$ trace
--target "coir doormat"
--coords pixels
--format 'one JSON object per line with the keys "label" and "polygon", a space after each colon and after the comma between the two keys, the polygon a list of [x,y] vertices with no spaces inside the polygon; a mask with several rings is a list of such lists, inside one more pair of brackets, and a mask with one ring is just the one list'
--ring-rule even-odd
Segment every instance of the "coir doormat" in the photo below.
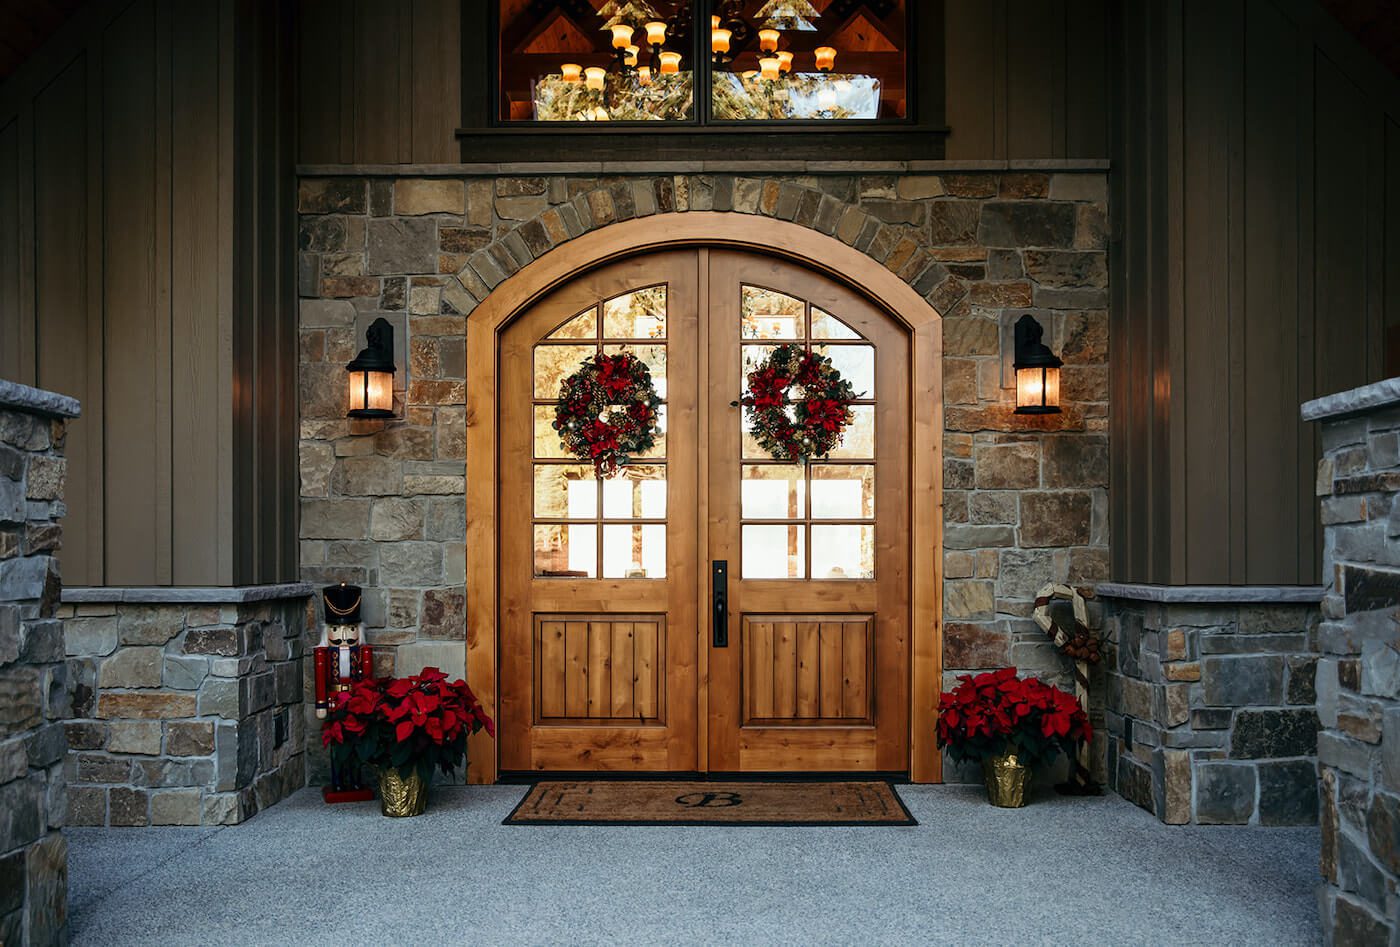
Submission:
{"label": "coir doormat", "polygon": [[536,783],[502,824],[511,825],[614,825],[905,826],[918,825],[889,783],[881,781],[781,782],[731,782],[582,780],[574,781],[543,781]]}

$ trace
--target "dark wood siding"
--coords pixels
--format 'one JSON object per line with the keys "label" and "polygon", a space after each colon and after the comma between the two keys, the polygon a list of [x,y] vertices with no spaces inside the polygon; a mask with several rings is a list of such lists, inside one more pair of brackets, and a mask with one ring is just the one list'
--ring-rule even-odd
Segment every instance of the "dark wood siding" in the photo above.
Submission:
{"label": "dark wood siding", "polygon": [[1395,283],[1385,280],[1400,247],[1400,220],[1391,197],[1400,186],[1395,138],[1386,135],[1398,112],[1397,83],[1318,8],[1299,0],[1236,0],[1214,3],[1124,4],[1114,200],[1113,554],[1116,578],[1177,583],[1309,583],[1318,581],[1319,557],[1313,474],[1317,453],[1314,433],[1297,418],[1301,401],[1381,378],[1384,329],[1400,320]]}
{"label": "dark wood siding", "polygon": [[[70,426],[64,577],[69,585],[238,584],[295,576],[294,373],[283,360],[295,357],[287,220],[277,223],[289,190],[291,154],[281,137],[259,126],[265,115],[277,116],[291,77],[275,69],[266,80],[256,72],[268,61],[243,52],[271,45],[276,63],[289,38],[290,5],[237,0],[192,5],[165,0],[90,3],[0,89],[0,374],[79,397],[84,415]],[[235,428],[259,443],[259,463],[241,474],[235,468]],[[269,164],[262,177],[236,181],[234,166]],[[235,352],[233,340],[241,332],[262,347]],[[234,209],[258,205],[260,217],[241,219]],[[234,399],[235,387],[250,393],[247,405]]]}
{"label": "dark wood siding", "polygon": [[308,164],[363,163],[447,163],[460,161],[460,148],[454,135],[462,120],[461,0],[406,0],[400,3],[377,0],[301,0],[297,23],[299,61],[298,162]]}
{"label": "dark wood siding", "polygon": [[954,159],[1100,158],[1108,157],[1110,16],[1110,0],[945,0],[946,115],[950,129],[945,156]]}

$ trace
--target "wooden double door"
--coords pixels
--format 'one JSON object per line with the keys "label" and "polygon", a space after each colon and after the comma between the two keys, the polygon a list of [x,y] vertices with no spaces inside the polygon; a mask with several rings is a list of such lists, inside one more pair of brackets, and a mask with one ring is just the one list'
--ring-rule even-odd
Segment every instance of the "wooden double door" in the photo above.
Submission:
{"label": "wooden double door", "polygon": [[[909,768],[910,550],[910,338],[905,328],[856,292],[817,272],[761,255],[705,248],[658,252],[607,265],[556,289],[510,324],[499,341],[499,752],[502,771],[772,772],[903,771]],[[738,403],[747,373],[780,344],[795,343],[827,355],[860,395],[842,444],[827,458],[804,465],[776,461],[753,439]],[[663,401],[662,435],[654,449],[606,480],[565,451],[552,424],[560,383],[589,356],[626,350],[646,360]]]}

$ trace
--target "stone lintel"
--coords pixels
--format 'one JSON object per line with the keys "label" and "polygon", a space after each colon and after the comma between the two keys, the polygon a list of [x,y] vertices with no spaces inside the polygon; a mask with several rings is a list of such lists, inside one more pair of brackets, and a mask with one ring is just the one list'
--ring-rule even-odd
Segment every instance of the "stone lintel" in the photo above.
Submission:
{"label": "stone lintel", "polygon": [[1304,421],[1315,421],[1336,420],[1400,404],[1400,377],[1396,377],[1307,401],[1301,406],[1301,416]]}
{"label": "stone lintel", "polygon": [[1136,583],[1102,582],[1095,586],[1096,597],[1136,600],[1167,604],[1243,604],[1320,603],[1325,591],[1321,586],[1271,585],[1230,586],[1212,585],[1163,585]]}
{"label": "stone lintel", "polygon": [[50,417],[77,418],[81,413],[79,400],[54,392],[0,379],[0,407],[7,408]]}
{"label": "stone lintel", "polygon": [[614,161],[558,161],[444,164],[306,164],[296,167],[299,177],[458,177],[516,175],[572,175],[685,173],[690,174],[728,173],[768,176],[792,173],[820,174],[921,173],[941,173],[1001,171],[1037,171],[1101,173],[1109,170],[1109,161],[1102,159],[910,160],[894,161],[766,160],[756,161],[698,159],[630,162]]}
{"label": "stone lintel", "polygon": [[310,597],[314,592],[313,586],[303,581],[276,584],[222,587],[71,587],[62,589],[61,602],[68,604],[111,603],[168,604],[236,604]]}

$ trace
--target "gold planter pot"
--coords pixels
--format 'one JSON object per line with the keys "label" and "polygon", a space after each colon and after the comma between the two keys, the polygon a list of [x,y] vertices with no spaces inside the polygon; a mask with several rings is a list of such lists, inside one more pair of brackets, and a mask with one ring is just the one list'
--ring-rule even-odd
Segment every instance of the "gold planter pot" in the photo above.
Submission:
{"label": "gold planter pot", "polygon": [[379,791],[382,815],[393,817],[407,817],[420,815],[425,811],[428,792],[428,784],[415,768],[407,779],[400,776],[398,770],[392,767],[379,770]]}
{"label": "gold planter pot", "polygon": [[1025,805],[1025,793],[1030,773],[1029,768],[1020,763],[1013,752],[989,758],[983,761],[983,773],[989,801],[992,805],[1007,808],[1019,808]]}

